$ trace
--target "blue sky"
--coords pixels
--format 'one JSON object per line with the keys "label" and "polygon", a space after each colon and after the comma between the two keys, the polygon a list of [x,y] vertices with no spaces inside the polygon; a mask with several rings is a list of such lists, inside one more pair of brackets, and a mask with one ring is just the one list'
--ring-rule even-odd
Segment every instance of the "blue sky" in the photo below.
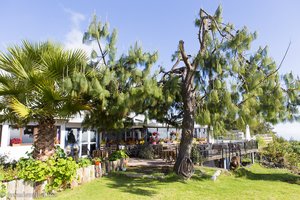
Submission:
{"label": "blue sky", "polygon": [[[300,28],[299,24],[300,14],[300,1],[294,0],[272,0],[231,1],[197,0],[182,1],[176,0],[154,0],[148,1],[132,0],[128,1],[104,0],[77,1],[51,0],[46,1],[30,0],[22,1],[12,0],[0,3],[0,50],[4,51],[8,45],[18,43],[22,40],[39,41],[50,40],[62,43],[68,48],[83,48],[87,50],[91,48],[81,44],[81,35],[87,27],[93,12],[103,21],[109,21],[111,28],[118,28],[118,49],[121,54],[127,50],[130,45],[137,41],[148,51],[159,50],[159,60],[157,65],[162,65],[168,68],[171,64],[171,56],[177,46],[179,40],[184,40],[188,51],[192,54],[196,51],[197,44],[196,31],[193,24],[201,6],[210,13],[215,11],[218,5],[222,3],[224,21],[233,23],[238,29],[246,25],[250,31],[258,31],[258,39],[254,42],[253,47],[269,45],[270,55],[279,64],[289,43],[291,40],[291,47],[281,69],[281,73],[293,71],[295,75],[300,75],[300,68],[298,60],[300,53]],[[274,129],[287,138],[293,137],[300,140],[300,122],[291,124],[280,124]]]}

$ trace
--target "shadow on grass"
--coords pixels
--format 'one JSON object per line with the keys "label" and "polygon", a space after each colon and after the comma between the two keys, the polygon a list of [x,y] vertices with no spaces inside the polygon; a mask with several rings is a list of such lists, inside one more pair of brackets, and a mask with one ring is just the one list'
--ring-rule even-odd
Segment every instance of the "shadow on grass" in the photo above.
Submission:
{"label": "shadow on grass", "polygon": [[[167,185],[175,182],[179,182],[183,184],[187,184],[188,182],[178,176],[173,172],[169,172],[162,178],[138,178],[128,177],[123,173],[113,173],[108,178],[114,182],[106,185],[111,188],[120,190],[122,192],[130,193],[132,194],[151,197],[159,193],[158,192],[159,186],[163,185]],[[162,174],[161,168],[138,167],[129,169],[126,173],[134,173],[153,174],[151,175],[158,174]],[[201,177],[198,175],[193,175],[192,180],[202,181],[211,177],[207,175]]]}
{"label": "shadow on grass", "polygon": [[120,190],[120,191],[137,195],[146,196],[150,197],[158,193],[157,190],[159,185],[162,185],[167,183],[176,181],[177,178],[173,176],[167,178],[156,180],[158,179],[146,178],[136,178],[128,177],[123,174],[119,174],[115,173],[108,177],[114,182],[112,184],[108,184],[108,188],[109,187]]}
{"label": "shadow on grass", "polygon": [[236,177],[244,177],[248,179],[255,180],[259,180],[276,181],[280,181],[289,183],[293,184],[297,184],[300,185],[300,178],[299,176],[288,173],[272,173],[268,174],[262,173],[254,173],[247,169],[243,168],[240,168],[234,172]]}

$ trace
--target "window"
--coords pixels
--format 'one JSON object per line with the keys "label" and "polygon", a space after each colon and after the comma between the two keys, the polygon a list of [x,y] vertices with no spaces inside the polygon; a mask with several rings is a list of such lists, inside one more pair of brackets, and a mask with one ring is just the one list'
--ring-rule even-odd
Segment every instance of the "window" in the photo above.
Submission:
{"label": "window", "polygon": [[22,128],[17,128],[13,126],[10,126],[10,140],[15,139],[13,138],[17,138],[22,139],[22,130],[23,132]]}
{"label": "window", "polygon": [[[24,144],[32,144],[34,141],[34,135],[37,134],[38,134],[38,127],[36,126],[30,125],[25,127],[19,128],[14,127],[16,126],[10,126],[10,140],[14,138],[20,138],[23,145]],[[60,143],[60,126],[57,126],[56,143]]]}
{"label": "window", "polygon": [[82,133],[81,151],[81,155],[84,156],[92,153],[92,151],[96,149],[97,134],[96,133],[94,130],[84,130]]}
{"label": "window", "polygon": [[66,128],[67,133],[66,138],[66,145],[70,144],[74,144],[78,142],[79,140],[79,133],[80,129],[78,128]]}

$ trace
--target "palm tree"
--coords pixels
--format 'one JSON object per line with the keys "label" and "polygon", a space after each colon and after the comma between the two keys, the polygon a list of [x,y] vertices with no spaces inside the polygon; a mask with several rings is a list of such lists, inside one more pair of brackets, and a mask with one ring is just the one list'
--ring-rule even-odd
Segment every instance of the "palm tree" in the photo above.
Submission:
{"label": "palm tree", "polygon": [[[10,122],[21,126],[25,125],[30,121],[35,121],[38,125],[38,133],[34,134],[34,145],[33,157],[40,160],[45,160],[54,154],[55,148],[56,131],[55,119],[62,118],[67,118],[86,108],[79,94],[72,90],[64,88],[67,87],[72,87],[72,83],[69,77],[84,75],[85,70],[86,56],[81,50],[71,51],[64,50],[61,46],[48,42],[35,44],[24,41],[21,46],[15,46],[8,48],[6,53],[0,53],[0,107],[2,111],[1,120]],[[79,83],[83,79],[78,79]]]}

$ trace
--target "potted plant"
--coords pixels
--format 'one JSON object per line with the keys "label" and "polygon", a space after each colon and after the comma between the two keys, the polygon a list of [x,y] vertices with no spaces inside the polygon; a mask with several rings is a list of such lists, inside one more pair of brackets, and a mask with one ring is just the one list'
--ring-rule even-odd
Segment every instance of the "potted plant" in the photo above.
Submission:
{"label": "potted plant", "polygon": [[21,142],[21,139],[19,138],[14,138],[10,140],[11,147],[12,146],[20,146]]}
{"label": "potted plant", "polygon": [[94,164],[97,166],[99,166],[101,162],[101,158],[97,157],[96,156],[93,160]]}
{"label": "potted plant", "polygon": [[159,142],[159,138],[157,137],[159,137],[159,133],[155,132],[153,132],[150,137],[150,142],[155,145],[156,144]]}
{"label": "potted plant", "polygon": [[120,169],[123,170],[123,166],[126,166],[128,162],[128,156],[124,150],[119,150],[114,152],[108,157],[110,158],[108,158],[112,167],[112,170],[116,171]]}

